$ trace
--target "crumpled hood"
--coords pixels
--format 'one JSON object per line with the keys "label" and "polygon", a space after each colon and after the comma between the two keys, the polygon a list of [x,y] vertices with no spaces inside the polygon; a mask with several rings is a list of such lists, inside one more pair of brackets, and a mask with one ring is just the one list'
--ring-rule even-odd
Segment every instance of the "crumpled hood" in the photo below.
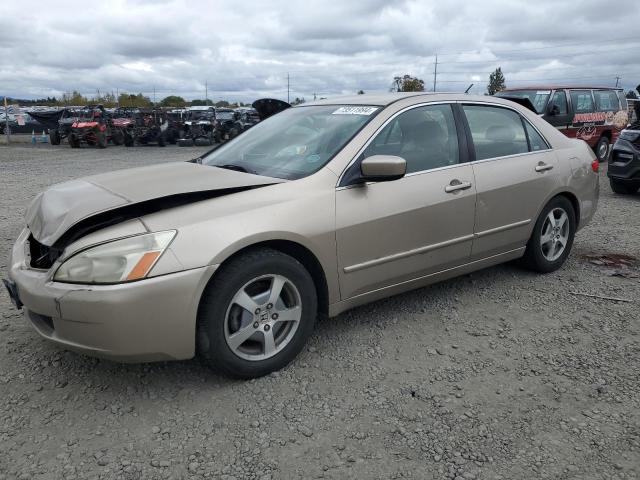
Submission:
{"label": "crumpled hood", "polygon": [[244,189],[284,182],[285,180],[254,175],[187,162],[177,162],[160,165],[123,170],[87,177],[58,184],[39,194],[28,207],[25,216],[27,225],[34,238],[44,245],[51,246],[73,226],[94,216],[100,217],[99,225],[117,223],[108,219],[110,212],[113,218],[119,218],[126,208],[145,205],[148,210],[151,205],[154,211],[163,209],[162,199],[167,199],[165,209],[176,205],[175,198],[182,198],[181,204],[204,199],[203,195],[187,195],[210,192],[212,196],[239,191]]}

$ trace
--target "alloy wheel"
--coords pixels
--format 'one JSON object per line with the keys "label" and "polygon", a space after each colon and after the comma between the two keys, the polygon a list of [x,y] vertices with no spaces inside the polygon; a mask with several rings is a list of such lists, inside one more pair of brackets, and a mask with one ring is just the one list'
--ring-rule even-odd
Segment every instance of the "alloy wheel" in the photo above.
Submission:
{"label": "alloy wheel", "polygon": [[542,232],[540,238],[540,244],[543,255],[547,261],[553,262],[560,258],[565,250],[569,240],[570,228],[570,224],[568,215],[564,209],[560,208],[555,208],[550,211],[546,217],[542,227]]}
{"label": "alloy wheel", "polygon": [[225,339],[232,352],[239,357],[251,361],[259,361],[272,357],[280,352],[289,344],[296,332],[300,323],[302,311],[300,294],[293,282],[281,275],[262,275],[251,280],[238,290],[232,299],[226,313],[224,328]]}

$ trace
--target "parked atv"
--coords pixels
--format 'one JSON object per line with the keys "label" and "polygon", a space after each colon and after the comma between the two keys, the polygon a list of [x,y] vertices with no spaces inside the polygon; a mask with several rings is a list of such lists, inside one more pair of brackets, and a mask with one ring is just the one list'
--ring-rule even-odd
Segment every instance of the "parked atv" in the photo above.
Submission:
{"label": "parked atv", "polygon": [[239,123],[239,114],[234,110],[227,108],[216,108],[216,129],[219,133],[221,141],[230,140],[240,134],[242,131],[241,125]]}
{"label": "parked atv", "polygon": [[139,109],[135,111],[118,111],[117,113],[120,118],[114,119],[114,127],[122,131],[124,146],[145,145],[154,143],[162,147],[166,146],[167,141],[165,133],[168,127],[168,120],[163,112],[151,109]]}
{"label": "parked atv", "polygon": [[79,112],[76,110],[68,108],[64,108],[62,109],[47,111],[36,111],[28,112],[31,117],[32,117],[49,130],[50,143],[53,145],[60,145],[64,139],[68,137],[71,131],[72,124],[76,122],[79,116]]}
{"label": "parked atv", "polygon": [[220,143],[220,132],[216,129],[215,124],[216,116],[214,107],[200,106],[190,107],[187,113],[180,139],[178,141],[178,146],[191,146],[196,145],[200,146],[213,145],[213,143]]}
{"label": "parked atv", "polygon": [[83,143],[100,148],[106,148],[110,140],[117,145],[121,139],[118,134],[113,135],[113,127],[111,119],[102,105],[89,105],[78,112],[78,116],[71,125],[68,139],[70,148],[79,148]]}
{"label": "parked atv", "polygon": [[260,116],[256,110],[252,109],[246,109],[241,111],[238,122],[241,129],[241,131],[245,131],[260,122]]}

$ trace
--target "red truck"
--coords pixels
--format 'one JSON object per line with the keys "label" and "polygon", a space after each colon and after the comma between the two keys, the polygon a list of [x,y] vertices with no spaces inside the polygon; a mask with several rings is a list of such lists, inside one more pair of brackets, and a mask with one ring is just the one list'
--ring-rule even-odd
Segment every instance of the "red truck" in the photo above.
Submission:
{"label": "red truck", "polygon": [[623,89],[604,87],[562,86],[542,86],[523,89],[509,89],[499,92],[495,96],[516,98],[529,100],[538,114],[569,137],[585,140],[594,150],[600,162],[606,161],[609,154],[609,146],[616,141],[622,129],[626,127],[629,121],[629,115],[627,102]]}

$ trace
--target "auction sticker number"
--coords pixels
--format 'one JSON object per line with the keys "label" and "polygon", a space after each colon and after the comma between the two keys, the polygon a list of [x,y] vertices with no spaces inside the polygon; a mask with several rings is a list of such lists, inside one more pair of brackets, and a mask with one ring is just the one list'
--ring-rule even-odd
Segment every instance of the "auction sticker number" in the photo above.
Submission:
{"label": "auction sticker number", "polygon": [[334,115],[364,115],[368,116],[375,112],[378,108],[377,107],[363,106],[343,106],[331,113]]}

